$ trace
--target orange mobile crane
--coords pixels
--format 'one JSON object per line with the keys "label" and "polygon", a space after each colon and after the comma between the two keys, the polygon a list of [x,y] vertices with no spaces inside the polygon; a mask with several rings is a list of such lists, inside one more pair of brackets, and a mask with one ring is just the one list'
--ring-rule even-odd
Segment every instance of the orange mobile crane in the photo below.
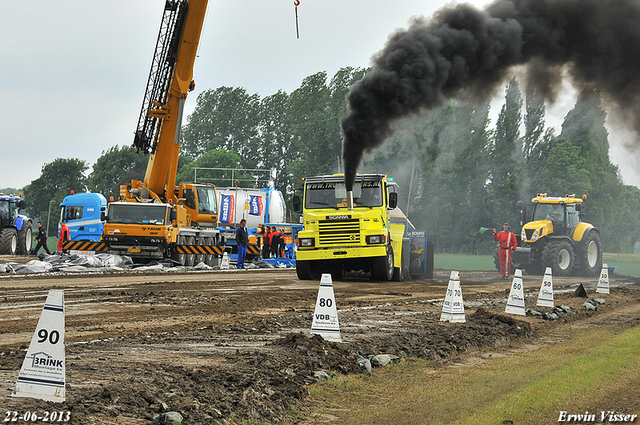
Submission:
{"label": "orange mobile crane", "polygon": [[139,121],[134,140],[134,147],[150,155],[144,181],[135,180],[121,186],[119,201],[110,203],[102,217],[105,222],[102,238],[103,250],[113,254],[126,255],[138,260],[172,258],[185,265],[192,265],[201,261],[213,266],[224,250],[216,226],[218,218],[215,186],[187,183],[175,184],[180,146],[180,131],[184,106],[188,93],[194,89],[193,68],[207,7],[208,0],[167,0],[165,7]]}

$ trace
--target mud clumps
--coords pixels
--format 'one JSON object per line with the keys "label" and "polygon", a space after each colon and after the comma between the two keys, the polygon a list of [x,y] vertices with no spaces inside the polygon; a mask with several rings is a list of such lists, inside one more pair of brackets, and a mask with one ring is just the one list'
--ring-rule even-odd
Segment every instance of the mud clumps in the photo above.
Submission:
{"label": "mud clumps", "polygon": [[378,337],[374,339],[366,338],[358,343],[360,351],[373,354],[384,353],[392,354],[402,357],[415,357],[429,360],[446,361],[470,349],[474,348],[499,345],[509,340],[530,337],[532,332],[529,323],[501,314],[497,314],[480,308],[468,317],[466,324],[455,324],[443,323],[435,320],[427,321],[403,334]]}

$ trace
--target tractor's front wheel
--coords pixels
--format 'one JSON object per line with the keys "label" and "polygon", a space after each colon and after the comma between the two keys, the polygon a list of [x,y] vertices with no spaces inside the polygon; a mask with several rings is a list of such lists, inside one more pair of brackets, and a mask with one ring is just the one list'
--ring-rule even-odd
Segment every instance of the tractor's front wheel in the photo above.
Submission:
{"label": "tractor's front wheel", "polygon": [[549,242],[544,248],[542,256],[542,262],[544,267],[551,267],[554,276],[569,276],[573,268],[574,258],[574,252],[573,247],[569,241],[565,240],[560,240],[558,241]]}
{"label": "tractor's front wheel", "polygon": [[32,221],[28,220],[23,223],[22,230],[18,232],[18,240],[17,251],[19,255],[29,255],[32,247],[33,238],[32,237]]}
{"label": "tractor's front wheel", "polygon": [[0,233],[0,254],[5,255],[17,255],[17,250],[18,242],[17,233],[16,229],[12,228],[4,228]]}

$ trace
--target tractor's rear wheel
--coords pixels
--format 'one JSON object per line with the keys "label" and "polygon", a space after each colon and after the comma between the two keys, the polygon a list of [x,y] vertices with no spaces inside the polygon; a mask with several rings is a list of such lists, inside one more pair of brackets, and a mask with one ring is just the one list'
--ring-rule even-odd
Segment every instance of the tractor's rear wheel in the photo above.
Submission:
{"label": "tractor's rear wheel", "polygon": [[28,220],[23,223],[22,230],[18,232],[18,238],[17,253],[20,255],[29,255],[32,247],[33,238],[32,237],[32,220]]}
{"label": "tractor's rear wheel", "polygon": [[0,233],[0,254],[5,255],[16,255],[17,253],[18,240],[17,233],[16,229],[12,228],[4,228]]}
{"label": "tractor's rear wheel", "polygon": [[551,267],[554,276],[569,276],[573,268],[574,258],[574,252],[573,247],[569,241],[565,240],[561,240],[559,241],[553,241],[548,243],[543,250],[542,259],[543,267]]}
{"label": "tractor's rear wheel", "polygon": [[579,263],[581,275],[589,276],[595,276],[600,273],[602,266],[602,255],[600,238],[597,232],[591,230],[584,238],[577,247],[577,256]]}

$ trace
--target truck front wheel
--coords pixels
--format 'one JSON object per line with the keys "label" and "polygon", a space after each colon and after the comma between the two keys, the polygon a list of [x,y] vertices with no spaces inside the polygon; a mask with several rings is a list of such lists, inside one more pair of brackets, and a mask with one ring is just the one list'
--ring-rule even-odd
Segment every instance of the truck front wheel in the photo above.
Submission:
{"label": "truck front wheel", "polygon": [[313,266],[311,261],[300,260],[296,260],[296,271],[297,275],[300,280],[316,280],[319,278],[318,273]]}
{"label": "truck front wheel", "polygon": [[394,256],[392,247],[389,245],[387,245],[387,253],[385,257],[377,257],[373,259],[372,279],[376,280],[383,281],[388,281],[392,280],[394,272]]}

